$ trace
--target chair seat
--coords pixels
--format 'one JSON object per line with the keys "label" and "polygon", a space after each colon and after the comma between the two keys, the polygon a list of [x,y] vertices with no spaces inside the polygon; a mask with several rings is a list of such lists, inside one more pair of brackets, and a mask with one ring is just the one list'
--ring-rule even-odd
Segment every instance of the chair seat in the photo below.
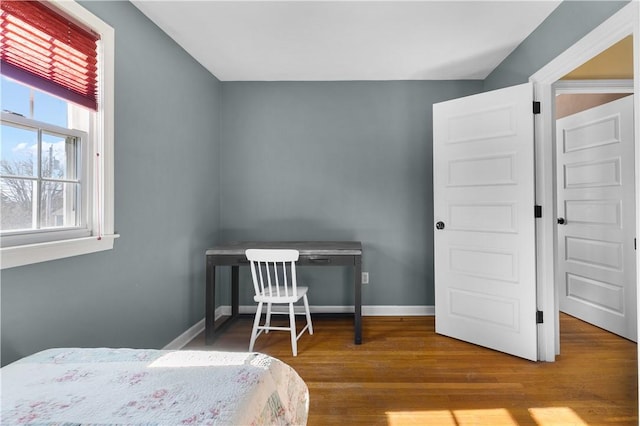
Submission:
{"label": "chair seat", "polygon": [[[254,301],[259,302],[263,302],[267,303],[271,302],[284,303],[294,303],[301,299],[308,291],[308,287],[304,286],[297,286],[297,296],[293,296],[285,297],[285,288],[281,286],[279,289],[280,293],[280,296],[277,296],[277,291],[274,287],[270,292],[267,288],[263,294],[254,296]],[[291,289],[288,290],[291,292]]]}

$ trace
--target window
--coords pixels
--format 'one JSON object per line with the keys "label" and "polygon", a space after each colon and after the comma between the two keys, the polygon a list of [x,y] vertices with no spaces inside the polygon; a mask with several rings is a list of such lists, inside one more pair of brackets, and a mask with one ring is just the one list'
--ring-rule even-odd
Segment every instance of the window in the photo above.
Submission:
{"label": "window", "polygon": [[[116,236],[113,227],[113,76],[114,30],[75,2],[29,2],[21,10],[20,2],[2,2],[2,62],[0,88],[2,109],[0,135],[0,266],[7,268],[110,249]],[[93,39],[77,47],[66,47],[67,43],[56,38],[57,33],[66,36],[66,31],[57,31],[52,24],[59,19]],[[42,13],[54,13],[53,18],[41,19]],[[13,31],[15,38],[7,37],[7,33]],[[35,15],[45,24],[33,20]]]}
{"label": "window", "polygon": [[[89,210],[88,203],[90,199],[87,191],[91,181],[86,165],[89,160],[88,133],[84,131],[73,129],[68,116],[84,116],[88,119],[90,111],[3,77],[0,82],[3,110],[0,131],[0,230],[4,247],[30,243],[90,236],[86,214]],[[67,114],[69,109],[77,109],[76,114]]]}

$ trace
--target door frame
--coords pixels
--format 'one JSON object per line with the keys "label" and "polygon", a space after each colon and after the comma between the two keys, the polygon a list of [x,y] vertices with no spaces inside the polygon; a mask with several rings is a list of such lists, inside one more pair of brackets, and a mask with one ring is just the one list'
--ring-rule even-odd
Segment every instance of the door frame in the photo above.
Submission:
{"label": "door frame", "polygon": [[630,93],[633,89],[633,79],[619,79],[617,80],[563,80],[559,81],[554,84],[554,95],[563,94],[601,94]]}
{"label": "door frame", "polygon": [[[556,164],[554,144],[555,132],[555,96],[553,84],[574,69],[629,35],[633,35],[634,93],[640,93],[640,27],[639,18],[640,8],[638,2],[630,2],[591,32],[531,76],[529,80],[534,85],[534,99],[541,102],[541,113],[537,115],[534,121],[534,131],[536,171],[536,204],[543,206],[543,215],[536,223],[536,244],[537,266],[536,270],[537,308],[545,313],[543,323],[538,325],[538,360],[553,362],[559,351],[559,312],[557,288],[555,284],[556,260],[556,243],[555,214],[557,210],[554,177]],[[640,114],[634,114],[635,169],[640,171]],[[640,229],[640,173],[636,173],[636,229]],[[634,96],[634,111],[640,111],[640,96]],[[640,251],[636,251],[636,262],[640,265]],[[640,277],[640,268],[637,268],[636,283]]]}

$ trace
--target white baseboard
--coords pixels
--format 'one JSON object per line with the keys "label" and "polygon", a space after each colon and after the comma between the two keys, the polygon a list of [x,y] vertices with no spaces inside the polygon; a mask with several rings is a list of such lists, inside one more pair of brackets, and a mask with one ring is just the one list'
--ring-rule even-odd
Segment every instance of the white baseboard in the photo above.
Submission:
{"label": "white baseboard", "polygon": [[[391,305],[371,305],[362,307],[362,316],[431,316],[435,315],[435,307],[423,305],[412,306],[400,305],[395,306]],[[203,318],[164,347],[165,350],[179,350],[205,330],[205,319]],[[310,306],[311,313],[322,313],[331,314],[354,313],[354,306]],[[231,315],[231,306],[219,306],[215,312],[215,318]],[[255,314],[257,305],[241,305],[239,308],[239,314]]]}
{"label": "white baseboard", "polygon": [[[169,343],[161,349],[166,350],[179,350],[183,348],[187,344],[205,330],[205,319],[203,318]],[[224,315],[230,315],[231,311],[230,306],[228,307],[220,307],[216,310],[215,315],[215,319],[217,319]],[[228,309],[228,313],[224,312]]]}
{"label": "white baseboard", "polygon": [[370,306],[362,306],[362,315],[365,316],[435,316],[435,305],[428,306],[422,305],[410,306],[400,305],[396,306],[390,305],[372,305]]}
{"label": "white baseboard", "polygon": [[161,349],[166,350],[180,350],[187,344],[202,332],[204,331],[205,327],[205,319],[203,318],[180,335],[164,347]]}
{"label": "white baseboard", "polygon": [[[431,316],[435,315],[435,306],[413,306],[399,305],[395,306],[391,305],[371,305],[362,307],[362,316]],[[350,313],[354,313],[354,306],[310,306],[311,313],[320,313],[333,314]],[[257,305],[244,305],[239,307],[240,314],[255,314]],[[230,307],[225,307],[225,315],[230,315]],[[301,306],[297,306],[296,311],[303,309]]]}

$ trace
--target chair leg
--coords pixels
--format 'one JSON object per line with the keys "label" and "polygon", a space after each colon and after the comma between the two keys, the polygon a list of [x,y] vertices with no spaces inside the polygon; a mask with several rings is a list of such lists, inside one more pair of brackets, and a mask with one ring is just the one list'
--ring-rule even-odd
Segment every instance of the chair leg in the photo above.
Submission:
{"label": "chair leg", "polygon": [[249,352],[253,352],[254,343],[255,343],[258,331],[259,322],[261,317],[262,311],[263,302],[259,302],[257,308],[257,309],[254,320],[251,337],[250,341]]}
{"label": "chair leg", "polygon": [[297,332],[296,328],[295,319],[294,304],[289,302],[290,329],[291,335],[292,350],[294,358],[296,355],[297,357]]}
{"label": "chair leg", "polygon": [[268,327],[264,330],[266,334],[267,332],[268,334],[270,325],[272,310],[272,305],[271,303],[267,303],[267,309],[266,318],[265,327]]}
{"label": "chair leg", "polygon": [[304,306],[305,308],[306,318],[308,326],[308,330],[310,335],[313,335],[313,328],[311,320],[309,304],[308,303],[307,295],[305,294],[303,297]]}

